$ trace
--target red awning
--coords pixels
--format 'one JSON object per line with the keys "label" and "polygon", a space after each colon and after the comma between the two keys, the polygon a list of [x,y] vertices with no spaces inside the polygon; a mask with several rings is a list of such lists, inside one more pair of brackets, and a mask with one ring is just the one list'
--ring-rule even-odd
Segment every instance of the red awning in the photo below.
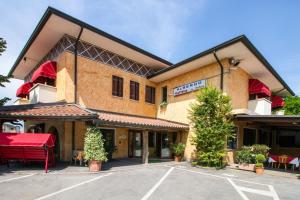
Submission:
{"label": "red awning", "polygon": [[263,83],[260,81],[256,79],[249,79],[249,94],[257,94],[261,96],[262,97],[266,97],[266,96],[270,97],[271,96],[271,92],[267,86]]}
{"label": "red awning", "polygon": [[45,145],[47,145],[49,147],[53,147],[55,144],[55,136],[51,134],[37,133],[23,133],[19,134],[11,133],[0,133],[0,146],[9,146],[28,147],[42,147]]}
{"label": "red awning", "polygon": [[55,79],[56,77],[56,62],[54,61],[46,61],[34,72],[31,79],[33,83],[45,83],[47,79]]}
{"label": "red awning", "polygon": [[282,97],[278,96],[272,96],[271,100],[272,102],[272,108],[275,108],[282,107],[286,104],[285,103]]}
{"label": "red awning", "polygon": [[22,98],[27,98],[25,97],[29,94],[29,90],[32,88],[33,84],[32,82],[27,82],[23,84],[17,89],[16,96]]}

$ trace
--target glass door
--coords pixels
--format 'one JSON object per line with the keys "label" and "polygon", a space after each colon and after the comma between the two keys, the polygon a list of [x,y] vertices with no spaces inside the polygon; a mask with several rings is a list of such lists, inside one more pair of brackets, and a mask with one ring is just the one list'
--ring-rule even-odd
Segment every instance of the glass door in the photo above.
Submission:
{"label": "glass door", "polygon": [[142,132],[136,131],[130,131],[129,134],[129,157],[142,157],[142,155],[143,141]]}
{"label": "glass door", "polygon": [[170,144],[170,138],[168,133],[162,133],[161,136],[161,157],[164,158],[169,158],[171,157]]}
{"label": "glass door", "polygon": [[141,157],[142,155],[142,133],[140,132],[135,132],[134,135],[134,157]]}

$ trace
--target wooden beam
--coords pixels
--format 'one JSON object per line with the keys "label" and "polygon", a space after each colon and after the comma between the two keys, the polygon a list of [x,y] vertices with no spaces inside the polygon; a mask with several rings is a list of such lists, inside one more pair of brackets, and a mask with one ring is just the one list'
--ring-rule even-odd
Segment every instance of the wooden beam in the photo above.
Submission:
{"label": "wooden beam", "polygon": [[148,146],[148,131],[143,131],[143,150],[142,161],[144,164],[148,164],[149,149]]}

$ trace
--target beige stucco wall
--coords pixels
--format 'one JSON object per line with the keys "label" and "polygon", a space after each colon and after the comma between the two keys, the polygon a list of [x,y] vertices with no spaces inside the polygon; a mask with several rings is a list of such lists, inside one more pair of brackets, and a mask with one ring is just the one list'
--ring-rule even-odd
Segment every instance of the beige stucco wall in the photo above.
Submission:
{"label": "beige stucco wall", "polygon": [[[158,107],[157,117],[174,121],[186,123],[191,124],[188,118],[189,114],[189,108],[192,103],[195,102],[196,94],[198,92],[192,92],[173,97],[173,89],[176,87],[199,80],[203,79],[207,80],[207,84],[215,87],[220,89],[220,68],[217,63],[213,63],[173,78],[162,82],[157,85],[157,91],[156,101],[160,104],[162,97],[162,87],[167,86],[168,90],[168,104],[166,108],[162,108]],[[235,70],[229,70],[229,66],[227,60],[221,60],[224,67],[224,79],[223,92],[231,97],[232,101],[232,105],[233,109],[247,108],[248,104],[248,81],[250,77],[246,72],[239,68]],[[185,157],[190,160],[193,156],[194,149],[194,145],[191,144],[191,140],[193,136],[193,131],[191,126],[188,136],[187,134]]]}
{"label": "beige stucco wall", "polygon": [[115,144],[117,148],[117,149],[113,154],[113,158],[127,158],[128,156],[128,129],[126,128],[116,128],[115,131]]}
{"label": "beige stucco wall", "polygon": [[[190,123],[188,119],[190,104],[195,101],[196,92],[192,92],[173,97],[173,88],[202,79],[206,79],[208,84],[218,88],[220,87],[220,68],[218,64],[214,63],[159,83],[153,83],[147,79],[101,63],[79,56],[78,57],[78,100],[79,104],[85,107],[90,108],[115,112],[161,118],[174,121],[186,123]],[[232,100],[233,109],[243,108],[247,108],[248,102],[248,80],[250,77],[246,72],[239,68],[230,72],[227,60],[222,60],[222,64],[225,66],[224,83],[224,93],[231,96]],[[73,68],[74,64],[74,55],[68,52],[64,52],[58,58],[58,68],[56,84],[57,88],[57,100],[65,100],[68,102],[74,102]],[[120,76],[124,79],[123,92],[123,97],[116,97],[112,96],[112,75]],[[140,86],[139,101],[130,100],[129,95],[129,84],[130,80],[139,82]],[[156,87],[156,105],[149,104],[145,102],[145,85]],[[193,135],[192,126],[190,132],[186,136],[186,150],[185,155],[187,159],[191,158],[195,147],[191,143],[191,139]],[[121,141],[117,152],[114,153],[114,157],[128,157],[128,141]],[[76,143],[79,149],[83,148],[83,139],[84,135],[82,126],[76,124]],[[163,86],[168,86],[168,103],[167,107],[162,109],[159,105],[161,101],[162,89]],[[116,141],[119,133],[124,132],[129,133],[123,129],[116,129]]]}
{"label": "beige stucco wall", "polygon": [[[155,117],[156,115],[156,105],[147,103],[145,101],[145,86],[147,85],[155,87],[156,85],[145,78],[122,70],[117,68],[100,63],[80,56],[78,56],[78,86],[77,90],[78,96],[78,103],[83,106],[89,108],[131,114]],[[58,89],[57,94],[57,100],[61,100],[65,99],[68,102],[74,102],[74,98],[73,65],[74,55],[68,52],[63,52],[58,59],[58,69],[56,85]],[[112,95],[112,77],[113,75],[121,77],[124,79],[123,88],[123,97],[116,97]],[[140,84],[139,101],[131,100],[129,97],[130,94],[129,87],[130,80],[136,81]]]}

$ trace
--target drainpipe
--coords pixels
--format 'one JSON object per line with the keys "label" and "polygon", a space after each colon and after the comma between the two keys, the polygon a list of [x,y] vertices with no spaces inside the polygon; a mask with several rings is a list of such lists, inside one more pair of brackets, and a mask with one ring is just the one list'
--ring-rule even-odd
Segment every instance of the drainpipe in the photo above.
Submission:
{"label": "drainpipe", "polygon": [[220,61],[217,55],[216,56],[216,51],[213,52],[213,53],[216,60],[220,67],[220,72],[221,70],[220,77],[220,88],[222,92],[223,90],[223,83],[224,79],[223,81],[224,77],[224,67]]}
{"label": "drainpipe", "polygon": [[[77,104],[77,67],[78,69],[77,64],[78,47],[78,43],[82,34],[83,30],[83,27],[81,27],[77,38],[76,39],[74,47],[74,103]],[[73,157],[73,152],[75,149],[75,121],[72,121],[72,154],[71,154]]]}
{"label": "drainpipe", "polygon": [[83,30],[83,27],[81,27],[79,34],[75,42],[74,49],[74,103],[77,104],[77,63],[78,47],[78,43],[82,34]]}

